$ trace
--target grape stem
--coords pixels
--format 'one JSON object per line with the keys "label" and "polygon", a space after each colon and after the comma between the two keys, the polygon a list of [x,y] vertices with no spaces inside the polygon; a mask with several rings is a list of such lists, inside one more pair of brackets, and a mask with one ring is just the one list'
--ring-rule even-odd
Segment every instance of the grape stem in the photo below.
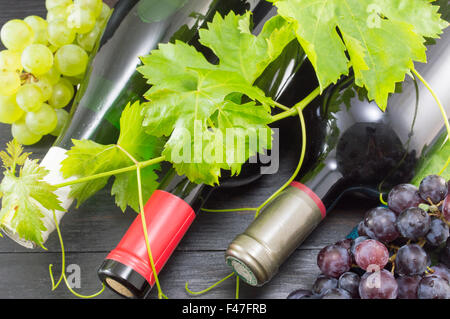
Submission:
{"label": "grape stem", "polygon": [[272,119],[271,123],[273,123],[288,117],[294,116],[298,115],[299,111],[302,110],[311,103],[314,99],[320,95],[321,91],[320,92],[320,87],[318,87],[313,91],[305,98],[298,103],[293,107],[286,111],[273,116],[272,115]]}
{"label": "grape stem", "polygon": [[418,246],[423,247],[425,245],[426,241],[426,239],[422,238],[421,237],[417,243],[417,245],[420,245]]}
{"label": "grape stem", "polygon": [[156,158],[149,160],[141,162],[137,162],[134,165],[115,170],[104,172],[97,174],[81,178],[75,180],[62,183],[54,185],[54,187],[59,188],[70,186],[91,181],[97,179],[114,175],[117,175],[135,170],[138,164],[141,169],[146,167],[160,163],[166,160],[164,156],[161,156]]}

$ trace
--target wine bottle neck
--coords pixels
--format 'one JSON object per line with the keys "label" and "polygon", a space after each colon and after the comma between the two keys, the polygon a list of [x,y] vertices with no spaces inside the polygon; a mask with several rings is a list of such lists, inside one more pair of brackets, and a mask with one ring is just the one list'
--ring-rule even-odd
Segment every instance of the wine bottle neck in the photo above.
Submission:
{"label": "wine bottle neck", "polygon": [[343,193],[346,187],[348,186],[342,173],[338,169],[337,164],[334,158],[330,157],[321,162],[311,171],[305,177],[297,177],[292,186],[297,186],[302,185],[302,189],[307,189],[312,194],[319,199],[321,203],[327,210],[331,208]]}
{"label": "wine bottle neck", "polygon": [[200,209],[206,201],[212,192],[213,188],[209,186],[202,184],[196,184],[190,181],[186,176],[182,176],[178,175],[174,169],[170,169],[163,179],[160,185],[159,190],[165,191],[174,195],[185,201],[189,205],[190,205],[195,212],[198,213]]}

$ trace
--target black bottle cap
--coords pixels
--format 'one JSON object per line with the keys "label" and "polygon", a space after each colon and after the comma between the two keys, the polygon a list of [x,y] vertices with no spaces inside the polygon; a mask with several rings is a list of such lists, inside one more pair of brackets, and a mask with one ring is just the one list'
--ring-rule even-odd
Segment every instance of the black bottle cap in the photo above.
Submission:
{"label": "black bottle cap", "polygon": [[113,291],[123,297],[131,299],[146,299],[152,288],[152,287],[143,276],[130,267],[114,260],[109,259],[105,259],[98,271],[98,275],[101,281]]}

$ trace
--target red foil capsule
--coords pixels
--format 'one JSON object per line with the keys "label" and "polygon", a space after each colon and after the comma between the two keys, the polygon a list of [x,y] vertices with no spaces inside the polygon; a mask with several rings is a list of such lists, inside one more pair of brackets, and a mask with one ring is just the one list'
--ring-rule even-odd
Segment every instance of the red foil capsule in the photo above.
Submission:
{"label": "red foil capsule", "polygon": [[[155,279],[151,267],[142,224],[142,218],[140,214],[134,221],[118,245],[107,257],[98,271],[100,279],[115,292],[125,297],[132,298],[145,298],[155,283]],[[180,198],[168,192],[161,190],[156,190],[145,206],[144,211],[150,246],[157,273],[159,273],[166,263],[194,220],[196,215],[192,207]]]}

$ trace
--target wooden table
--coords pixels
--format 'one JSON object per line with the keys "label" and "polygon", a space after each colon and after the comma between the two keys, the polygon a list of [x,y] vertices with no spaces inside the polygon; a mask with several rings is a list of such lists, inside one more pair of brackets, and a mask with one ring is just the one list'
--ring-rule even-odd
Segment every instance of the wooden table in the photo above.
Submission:
{"label": "wooden table", "polygon": [[[247,212],[235,213],[201,213],[160,275],[163,292],[171,298],[193,298],[183,289],[187,281],[192,290],[202,290],[232,272],[224,262],[224,252],[230,242],[235,236],[243,231],[253,218],[253,214]],[[114,248],[136,216],[135,212],[127,211],[123,214],[114,204],[114,200],[109,194],[109,189],[105,189],[77,210],[72,208],[62,221],[61,225],[66,251],[66,265],[75,264],[81,266],[81,287],[77,292],[88,295],[97,291],[101,287],[96,272],[99,266],[110,250]],[[240,298],[285,298],[292,291],[299,288],[309,289],[319,272],[316,262],[317,253],[322,247],[345,237],[361,219],[365,210],[377,204],[354,198],[346,198],[340,204],[311,236],[289,259],[281,268],[277,276],[268,284],[261,288],[254,288],[241,283]],[[0,298],[75,298],[63,285],[52,292],[48,269],[49,263],[54,265],[55,278],[59,278],[61,263],[61,256],[59,243],[56,233],[52,233],[46,245],[48,252],[41,249],[28,250],[6,238],[0,239]],[[206,205],[209,208],[219,209],[257,206],[286,181],[294,169],[297,161],[295,148],[285,148],[281,152],[281,166],[278,174],[265,176],[253,184],[237,189],[215,191]],[[24,18],[29,15],[46,16],[45,0],[0,0],[0,25],[13,18]],[[229,279],[208,293],[194,298],[235,298],[235,279]],[[27,151],[33,151],[33,158],[42,158],[52,143],[54,138],[47,137],[35,146],[27,147]],[[11,139],[10,125],[0,124],[0,148],[4,148],[5,143]],[[106,290],[99,298],[118,298],[113,292]],[[154,288],[152,299],[156,296]]]}

